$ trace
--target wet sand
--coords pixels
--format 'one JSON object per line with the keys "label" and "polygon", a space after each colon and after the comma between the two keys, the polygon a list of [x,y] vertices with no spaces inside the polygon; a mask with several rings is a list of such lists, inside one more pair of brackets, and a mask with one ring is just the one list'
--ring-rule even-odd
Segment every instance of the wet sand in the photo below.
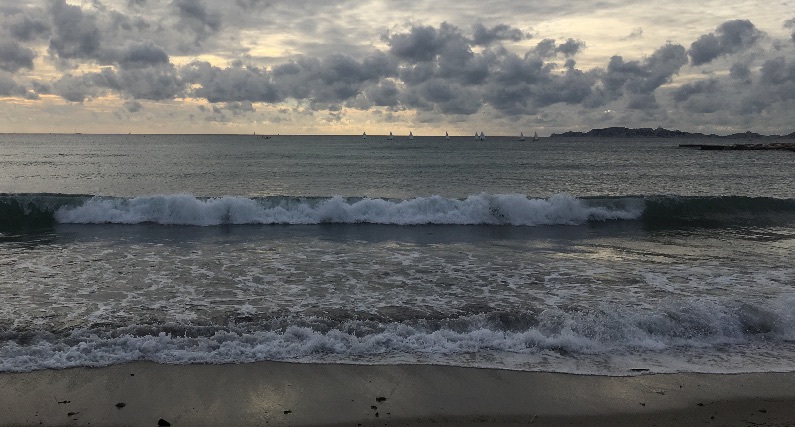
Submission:
{"label": "wet sand", "polygon": [[379,366],[300,364],[269,362],[234,365],[159,365],[148,361],[100,368],[83,368],[0,374],[0,425],[171,425],[175,426],[224,425],[450,425],[530,424],[535,425],[795,425],[795,373],[774,373],[723,375],[705,374],[646,374],[623,377],[592,376],[419,365],[397,365]]}

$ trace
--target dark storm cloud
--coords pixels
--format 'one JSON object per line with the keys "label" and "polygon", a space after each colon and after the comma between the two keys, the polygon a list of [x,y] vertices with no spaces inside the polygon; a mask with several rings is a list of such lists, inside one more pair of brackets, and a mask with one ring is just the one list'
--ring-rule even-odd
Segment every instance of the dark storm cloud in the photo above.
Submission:
{"label": "dark storm cloud", "polygon": [[33,61],[37,54],[32,50],[23,46],[16,42],[6,40],[8,41],[0,41],[0,69],[13,73],[17,72],[21,69],[34,69]]}
{"label": "dark storm cloud", "polygon": [[483,24],[478,23],[473,25],[472,44],[478,46],[487,46],[500,41],[518,41],[531,37],[518,29],[505,24],[499,24],[487,29]]}
{"label": "dark storm cloud", "polygon": [[720,56],[735,53],[747,49],[755,44],[762,34],[749,20],[734,20],[725,22],[718,27],[715,32],[701,36],[699,39],[692,43],[688,51],[692,64],[696,66],[708,63]]}

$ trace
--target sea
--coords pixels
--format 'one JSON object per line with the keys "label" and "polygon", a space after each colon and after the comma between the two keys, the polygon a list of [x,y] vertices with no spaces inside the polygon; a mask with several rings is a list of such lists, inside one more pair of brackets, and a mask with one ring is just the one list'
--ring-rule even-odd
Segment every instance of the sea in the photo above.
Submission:
{"label": "sea", "polygon": [[737,141],[685,139],[544,138],[519,142],[516,137],[457,137],[347,136],[0,134],[0,372],[104,366],[144,360],[164,364],[235,364],[268,361],[353,364],[426,364],[617,376],[677,372],[739,373],[795,371],[795,153],[783,151],[698,151],[678,145]]}

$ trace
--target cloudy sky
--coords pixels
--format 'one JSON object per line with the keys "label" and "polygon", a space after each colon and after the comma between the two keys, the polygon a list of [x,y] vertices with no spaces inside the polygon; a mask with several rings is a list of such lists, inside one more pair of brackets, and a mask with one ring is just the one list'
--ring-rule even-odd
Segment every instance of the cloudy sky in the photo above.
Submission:
{"label": "cloudy sky", "polygon": [[723,134],[747,130],[781,134],[795,132],[795,0],[774,0],[770,2],[721,0],[651,2],[632,0],[476,0],[290,0],[0,0],[0,132],[32,132],[334,134],[389,133],[469,135],[479,129],[489,134],[548,133],[613,126],[658,127]]}

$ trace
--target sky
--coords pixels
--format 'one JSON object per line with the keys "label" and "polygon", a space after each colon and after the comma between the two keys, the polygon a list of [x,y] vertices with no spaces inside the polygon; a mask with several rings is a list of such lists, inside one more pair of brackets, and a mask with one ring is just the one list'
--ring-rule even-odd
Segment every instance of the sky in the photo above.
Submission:
{"label": "sky", "polygon": [[751,1],[718,0],[653,2],[633,0],[433,0],[82,0],[0,0],[0,132],[323,134],[434,134],[467,135],[482,131],[489,135],[546,134],[613,126],[665,128],[719,134],[752,131],[770,135],[795,132],[795,0]]}

